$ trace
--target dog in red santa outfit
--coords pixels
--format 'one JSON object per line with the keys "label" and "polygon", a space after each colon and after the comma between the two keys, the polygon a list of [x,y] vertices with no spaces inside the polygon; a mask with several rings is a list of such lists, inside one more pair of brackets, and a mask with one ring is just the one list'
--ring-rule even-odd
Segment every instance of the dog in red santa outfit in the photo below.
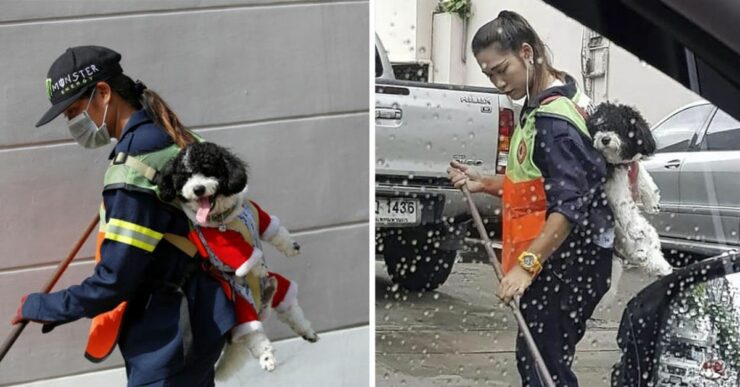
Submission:
{"label": "dog in red santa outfit", "polygon": [[[231,339],[218,363],[217,376],[219,380],[226,380],[237,371],[246,360],[247,351],[258,359],[263,370],[273,371],[277,363],[272,345],[266,335],[261,321],[270,309],[274,309],[279,319],[307,341],[315,342],[319,339],[297,301],[297,284],[276,273],[269,271],[264,259],[260,241],[267,241],[290,258],[300,253],[300,247],[277,217],[270,215],[246,196],[247,178],[246,164],[226,149],[215,144],[203,142],[190,145],[162,169],[157,178],[160,198],[168,202],[177,201],[194,226],[188,238],[197,246],[201,257],[206,261],[209,272],[218,279],[227,295],[234,303],[238,324],[231,329]],[[234,343],[245,343],[241,347]]]}

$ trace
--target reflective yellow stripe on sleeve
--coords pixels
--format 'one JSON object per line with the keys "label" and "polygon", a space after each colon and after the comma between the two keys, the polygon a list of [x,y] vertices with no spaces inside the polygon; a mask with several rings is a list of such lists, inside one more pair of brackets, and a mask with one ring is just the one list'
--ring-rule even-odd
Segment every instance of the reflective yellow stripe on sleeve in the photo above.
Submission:
{"label": "reflective yellow stripe on sleeve", "polygon": [[111,218],[107,226],[105,238],[111,240],[130,245],[139,248],[148,252],[152,252],[163,237],[163,234],[140,225],[118,219]]}

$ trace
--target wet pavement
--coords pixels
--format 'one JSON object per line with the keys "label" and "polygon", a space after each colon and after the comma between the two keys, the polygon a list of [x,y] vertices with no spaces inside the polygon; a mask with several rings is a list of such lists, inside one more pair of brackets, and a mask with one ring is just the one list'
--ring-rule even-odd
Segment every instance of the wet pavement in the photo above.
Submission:
{"label": "wet pavement", "polygon": [[[488,263],[475,262],[483,257],[471,253],[463,256],[462,261],[456,263],[447,282],[435,291],[424,293],[404,291],[391,283],[381,260],[376,262],[376,386],[520,386],[519,377],[516,369],[514,351],[516,332],[516,323],[512,314],[494,295],[495,283],[493,270]],[[615,334],[626,302],[649,282],[648,276],[635,269],[626,269],[622,277],[616,295],[604,299],[598,307],[593,319],[589,321],[586,335],[578,345],[573,367],[582,386],[609,386],[611,366],[618,360],[619,355]]]}

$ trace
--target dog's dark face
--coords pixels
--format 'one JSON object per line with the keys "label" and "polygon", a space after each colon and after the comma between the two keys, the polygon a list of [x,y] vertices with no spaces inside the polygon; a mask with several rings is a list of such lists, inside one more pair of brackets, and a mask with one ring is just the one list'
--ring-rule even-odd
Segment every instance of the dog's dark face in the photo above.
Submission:
{"label": "dog's dark face", "polygon": [[228,209],[233,206],[237,194],[241,193],[247,184],[247,177],[246,164],[233,154],[224,148],[212,143],[195,143],[184,149],[160,171],[157,177],[157,182],[162,200],[170,202],[178,197],[182,203],[197,213],[199,222],[204,222],[210,212],[219,213]]}
{"label": "dog's dark face", "polygon": [[587,121],[588,129],[593,139],[593,146],[601,152],[610,164],[619,164],[638,160],[654,154],[656,147],[655,141],[650,130],[649,126],[639,112],[629,106],[607,103],[599,104]]}

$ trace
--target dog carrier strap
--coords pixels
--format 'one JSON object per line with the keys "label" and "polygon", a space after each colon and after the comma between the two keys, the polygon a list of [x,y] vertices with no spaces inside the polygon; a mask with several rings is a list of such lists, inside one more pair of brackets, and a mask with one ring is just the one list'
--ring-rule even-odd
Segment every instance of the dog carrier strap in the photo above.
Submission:
{"label": "dog carrier strap", "polygon": [[189,302],[183,288],[184,284],[188,281],[199,266],[198,261],[189,259],[181,276],[175,282],[158,280],[149,282],[155,291],[166,291],[180,296],[179,319],[179,329],[182,334],[183,353],[185,364],[189,363],[193,354],[193,339],[192,328],[190,318]]}
{"label": "dog carrier strap", "polygon": [[[254,246],[255,246],[262,251],[262,245],[259,232],[259,228],[255,220],[255,214],[257,214],[257,208],[252,203],[246,202],[245,209],[239,216],[240,220],[247,226],[251,234]],[[265,292],[268,286],[268,278],[264,277],[260,277],[260,299],[266,299],[266,296]],[[257,264],[266,264],[266,259],[263,254],[263,262]]]}
{"label": "dog carrier strap", "polygon": [[208,255],[209,262],[217,269],[235,292],[245,300],[251,304],[257,311],[260,305],[256,303],[250,289],[246,286],[236,281],[233,271],[219,259],[209,246],[206,239],[199,227],[200,226],[194,225],[194,228],[200,240]]}
{"label": "dog carrier strap", "polygon": [[165,233],[162,239],[164,239],[184,253],[189,257],[194,257],[197,253],[197,247],[186,237],[180,235],[169,233]]}
{"label": "dog carrier strap", "polygon": [[[588,119],[589,115],[589,114],[586,109],[585,109],[578,105],[578,104],[575,100],[578,95],[573,100],[575,106],[574,106],[578,112],[584,119]],[[544,99],[540,102],[540,105],[546,105],[556,100],[557,99],[563,97],[555,94]]]}
{"label": "dog carrier strap", "polygon": [[[254,218],[253,211],[252,213],[254,207],[250,203],[246,203],[244,212],[243,210],[239,216],[242,221],[247,227],[252,236],[253,244],[262,251],[262,248],[259,231]],[[256,208],[254,211],[256,212]]]}
{"label": "dog carrier strap", "polygon": [[180,307],[180,319],[179,317],[180,330],[182,333],[182,340],[184,360],[184,364],[189,364],[191,361],[193,353],[193,337],[190,319],[189,303],[186,296],[184,294],[181,298]]}
{"label": "dog carrier strap", "polygon": [[145,163],[134,157],[128,157],[128,154],[123,152],[119,152],[115,157],[112,162],[112,164],[117,165],[123,164],[130,167],[145,177],[151,182],[153,182],[158,172],[157,169],[153,168]]}
{"label": "dog carrier strap", "polygon": [[[121,188],[149,193],[158,194],[159,189],[154,181],[158,172],[171,160],[177,156],[181,149],[177,144],[172,144],[167,147],[146,153],[132,154],[121,152],[115,154],[105,174],[104,181],[104,190]],[[201,137],[190,131],[196,141],[200,142],[204,141]]]}
{"label": "dog carrier strap", "polygon": [[569,122],[572,126],[578,130],[579,134],[590,142],[591,137],[586,124],[586,119],[588,115],[586,111],[578,106],[575,102],[568,98],[563,96],[557,96],[554,98],[546,98],[541,105],[530,113],[531,115],[549,117],[560,119]]}

